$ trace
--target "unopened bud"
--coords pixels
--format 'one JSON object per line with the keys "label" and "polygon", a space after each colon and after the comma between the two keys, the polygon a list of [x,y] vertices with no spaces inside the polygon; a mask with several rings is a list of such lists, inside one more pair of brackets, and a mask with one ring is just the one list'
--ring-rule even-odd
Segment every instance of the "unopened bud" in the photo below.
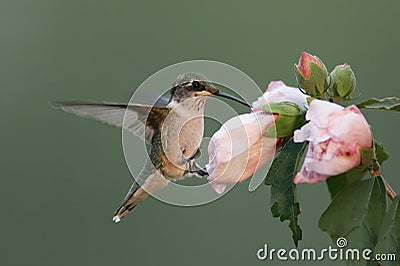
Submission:
{"label": "unopened bud", "polygon": [[334,69],[330,74],[329,78],[329,86],[328,90],[329,94],[336,103],[340,103],[346,100],[351,99],[351,93],[355,90],[356,84],[356,79],[354,73],[351,68],[347,63],[342,65],[337,65]]}
{"label": "unopened bud", "polygon": [[324,94],[327,88],[327,81],[328,73],[326,68],[322,61],[318,57],[310,55],[304,51],[301,55],[298,65],[295,64],[295,75],[299,86],[309,95],[316,98],[320,98],[324,99]]}

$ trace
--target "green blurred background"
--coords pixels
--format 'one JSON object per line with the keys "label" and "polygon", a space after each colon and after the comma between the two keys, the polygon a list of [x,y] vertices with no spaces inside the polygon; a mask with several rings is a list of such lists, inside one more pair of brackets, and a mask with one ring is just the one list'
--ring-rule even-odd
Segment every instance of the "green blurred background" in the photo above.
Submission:
{"label": "green blurred background", "polygon": [[[242,265],[281,264],[277,261],[257,261],[256,251],[266,243],[275,248],[293,248],[288,226],[271,217],[269,206],[269,188],[262,186],[253,193],[247,192],[247,184],[239,185],[227,195],[213,203],[198,207],[174,207],[149,198],[120,224],[111,223],[112,214],[132,181],[124,160],[121,143],[121,130],[91,120],[79,118],[52,108],[49,103],[56,100],[92,100],[127,101],[133,91],[150,75],[164,67],[184,60],[207,59],[220,61],[233,65],[251,76],[263,88],[271,80],[281,79],[294,85],[293,65],[303,50],[319,55],[331,70],[338,63],[350,63],[357,76],[357,92],[361,98],[398,95],[400,31],[400,1],[267,1],[235,3],[231,1],[165,2],[106,1],[0,0],[0,6],[1,174],[0,265]],[[299,248],[324,248],[331,244],[330,238],[317,228],[318,217],[330,202],[325,183],[313,185],[302,184],[298,187],[302,210],[300,221],[304,234]],[[400,154],[400,142],[398,138],[399,114],[365,111],[377,139],[383,141],[392,158],[384,167],[383,173],[396,190],[400,192],[398,165]]]}

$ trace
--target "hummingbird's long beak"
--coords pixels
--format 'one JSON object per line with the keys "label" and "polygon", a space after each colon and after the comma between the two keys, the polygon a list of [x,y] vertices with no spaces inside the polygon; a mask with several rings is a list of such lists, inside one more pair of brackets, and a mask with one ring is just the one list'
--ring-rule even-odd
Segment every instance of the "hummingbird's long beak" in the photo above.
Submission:
{"label": "hummingbird's long beak", "polygon": [[244,101],[224,92],[217,91],[213,93],[214,96],[218,96],[232,100],[242,104],[250,108],[251,108],[251,105],[245,101]]}

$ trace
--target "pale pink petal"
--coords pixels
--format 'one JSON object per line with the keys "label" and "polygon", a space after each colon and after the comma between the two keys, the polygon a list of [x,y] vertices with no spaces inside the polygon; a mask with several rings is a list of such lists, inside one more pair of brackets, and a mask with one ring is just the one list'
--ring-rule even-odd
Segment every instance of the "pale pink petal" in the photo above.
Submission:
{"label": "pale pink petal", "polygon": [[220,162],[225,162],[229,161],[234,157],[246,151],[259,140],[266,129],[273,124],[277,116],[269,115],[262,112],[252,112],[254,113],[239,115],[229,120],[214,134],[211,140],[214,145],[209,146],[209,157],[215,157],[214,154],[219,154],[217,158]]}
{"label": "pale pink petal", "polygon": [[225,191],[226,187],[226,184],[222,184],[212,180],[208,178],[209,179],[207,179],[209,183],[214,190],[217,194],[221,194]]}
{"label": "pale pink petal", "polygon": [[[251,147],[248,153],[248,162],[246,166],[245,170],[242,174],[239,180],[240,183],[245,180],[251,176],[261,167],[268,161],[274,157],[276,148],[276,144],[277,140],[274,138],[263,137],[256,143]],[[240,156],[243,157],[244,155]]]}
{"label": "pale pink petal", "polygon": [[343,107],[339,105],[325,101],[319,100],[313,100],[310,104],[309,109],[306,114],[306,120],[309,120],[316,124],[319,128],[327,128],[329,119],[328,121],[329,116],[331,113],[339,111],[343,109]]}
{"label": "pale pink petal", "polygon": [[307,140],[310,136],[311,133],[310,132],[313,126],[309,123],[305,125],[300,129],[296,130],[294,133],[294,142],[303,142]]}
{"label": "pale pink petal", "polygon": [[340,112],[332,113],[329,117],[329,131],[331,135],[338,139],[342,139],[348,142],[353,142],[355,141],[359,143],[360,147],[365,148],[370,148],[372,144],[372,134],[368,123],[363,116],[359,113],[353,112],[354,108],[350,109],[346,108]]}
{"label": "pale pink petal", "polygon": [[248,178],[268,161],[273,158],[275,153],[276,139],[272,138],[263,137],[248,150],[234,157],[229,160],[222,162],[210,162],[206,167],[207,171],[209,174],[209,179],[221,183],[235,183],[244,181]]}
{"label": "pale pink petal", "polygon": [[303,142],[307,140],[307,141],[316,142],[323,142],[327,140],[331,137],[331,135],[327,129],[322,129],[318,128],[312,121],[305,125],[300,129],[296,130],[294,133],[294,142]]}
{"label": "pale pink petal", "polygon": [[296,184],[305,182],[306,183],[317,183],[325,180],[330,177],[329,176],[320,174],[313,171],[309,171],[303,166],[302,170],[294,177],[294,183]]}
{"label": "pale pink petal", "polygon": [[274,90],[278,89],[282,87],[286,87],[286,84],[282,81],[271,81],[268,85],[267,89],[265,90],[269,92],[270,92]]}
{"label": "pale pink petal", "polygon": [[210,160],[206,167],[209,174],[209,179],[221,183],[236,183],[249,177],[262,165],[273,156],[275,149],[275,139],[273,138],[268,142],[262,135],[266,128],[272,125],[277,115],[266,114],[263,112],[253,112],[253,113],[241,115],[233,118],[225,123],[221,129],[215,133],[210,142],[208,153]]}
{"label": "pale pink petal", "polygon": [[[326,147],[325,150],[324,159],[326,160],[330,160],[335,156],[337,156],[339,152],[337,151],[341,150],[344,144],[344,143],[337,142],[330,140],[332,141],[325,142]],[[322,143],[318,144],[321,145],[321,144]]]}
{"label": "pale pink petal", "polygon": [[309,124],[313,125],[313,126],[310,131],[310,135],[308,139],[309,141],[316,142],[324,142],[330,138],[332,137],[332,136],[329,131],[328,128],[320,128],[316,127],[314,122],[310,121]]}
{"label": "pale pink petal", "polygon": [[[331,155],[328,159],[325,153],[320,160],[314,160],[307,163],[307,167],[318,173],[331,176],[340,174],[349,170],[360,164],[361,160],[359,150],[356,145],[349,144],[345,146],[342,145],[340,149],[336,150],[334,156]],[[338,147],[339,145],[334,142],[328,144],[328,151],[330,145]],[[330,155],[334,151],[329,151]]]}
{"label": "pale pink petal", "polygon": [[352,105],[345,108],[346,109],[352,111],[357,114],[362,115],[363,115],[362,113],[356,105]]}
{"label": "pale pink petal", "polygon": [[252,107],[256,110],[258,110],[269,103],[282,102],[292,102],[297,104],[301,109],[305,110],[307,103],[306,99],[308,96],[302,93],[298,88],[286,86],[283,82],[279,81],[275,81],[270,83],[268,87],[266,92],[260,97],[259,97],[257,101],[253,102]]}

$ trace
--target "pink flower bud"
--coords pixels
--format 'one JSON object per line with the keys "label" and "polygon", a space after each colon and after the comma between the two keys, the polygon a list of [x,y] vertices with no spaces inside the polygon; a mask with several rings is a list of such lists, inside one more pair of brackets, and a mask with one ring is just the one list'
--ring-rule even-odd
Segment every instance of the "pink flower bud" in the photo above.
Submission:
{"label": "pink flower bud", "polygon": [[301,55],[298,65],[295,64],[295,74],[298,85],[312,97],[317,98],[324,98],[324,94],[327,88],[327,81],[328,73],[325,66],[321,60],[317,57],[309,54],[304,51]]}
{"label": "pink flower bud", "polygon": [[270,83],[266,92],[256,101],[252,104],[253,108],[253,112],[234,117],[223,124],[223,126],[213,135],[208,148],[209,158],[209,163],[206,167],[209,174],[208,181],[216,192],[220,194],[223,192],[227,183],[236,183],[244,181],[251,176],[267,162],[274,157],[276,148],[281,144],[283,138],[273,138],[262,136],[267,128],[273,125],[279,115],[264,112],[261,107],[272,102],[292,102],[298,104],[301,108],[305,108],[306,104],[306,95],[303,94],[296,88],[286,86],[283,82],[279,81]]}
{"label": "pink flower bud", "polygon": [[294,141],[297,142],[309,141],[309,146],[301,171],[294,177],[294,183],[299,183],[303,182],[312,183],[323,181],[332,176],[343,173],[361,164],[361,158],[360,149],[372,148],[372,134],[369,125],[360,111],[355,105],[344,108],[339,105],[325,101],[319,100],[313,100],[306,115],[306,119],[310,122],[294,133]]}
{"label": "pink flower bud", "polygon": [[302,74],[305,79],[309,79],[310,78],[311,68],[311,62],[313,62],[320,66],[321,68],[325,69],[325,67],[323,63],[322,63],[320,59],[306,52],[302,52],[300,59],[299,58],[298,68]]}
{"label": "pink flower bud", "polygon": [[208,150],[210,161],[206,167],[209,174],[208,180],[216,192],[220,194],[224,191],[226,183],[235,183],[244,181],[269,160],[274,154],[277,140],[274,138],[269,138],[263,137],[263,133],[269,126],[273,125],[276,115],[267,114],[262,111],[257,111],[249,114],[245,114],[237,116],[227,121],[212,137]]}
{"label": "pink flower bud", "polygon": [[267,89],[265,93],[254,102],[252,103],[252,107],[256,110],[261,110],[261,108],[269,103],[287,102],[291,102],[296,104],[304,110],[307,104],[307,95],[303,94],[298,88],[292,87],[287,86],[284,82],[280,81],[273,81],[269,83],[269,84]]}

